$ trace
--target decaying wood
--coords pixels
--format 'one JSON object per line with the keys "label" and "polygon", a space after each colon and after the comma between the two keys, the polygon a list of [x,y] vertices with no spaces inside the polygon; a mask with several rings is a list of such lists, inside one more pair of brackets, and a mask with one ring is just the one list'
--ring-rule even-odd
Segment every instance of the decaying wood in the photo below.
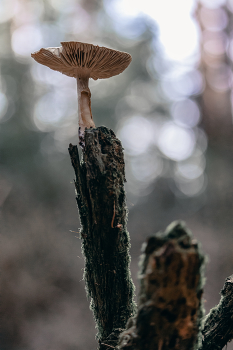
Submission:
{"label": "decaying wood", "polygon": [[128,329],[120,336],[120,349],[129,350],[167,350],[171,349],[188,350],[197,349],[198,343],[200,324],[203,313],[201,298],[203,290],[203,278],[202,274],[204,258],[200,251],[197,243],[191,239],[191,235],[182,222],[175,222],[169,226],[164,234],[160,233],[154,236],[150,237],[146,245],[142,256],[140,276],[141,286],[138,309],[137,315],[128,322]]}
{"label": "decaying wood", "polygon": [[135,305],[133,301],[134,288],[129,269],[130,258],[129,251],[129,235],[126,228],[127,214],[124,186],[125,179],[124,160],[121,142],[116,137],[112,131],[104,127],[99,127],[95,129],[86,129],[84,136],[84,146],[80,163],[77,146],[69,145],[69,151],[76,178],[75,180],[76,196],[81,224],[81,234],[83,252],[85,257],[85,270],[84,275],[87,294],[91,299],[91,306],[97,326],[100,349],[107,350],[106,343],[111,348],[117,344],[119,333],[125,328],[127,321],[135,312]]}
{"label": "decaying wood", "polygon": [[221,292],[221,298],[219,304],[211,310],[204,320],[204,325],[202,331],[202,345],[199,350],[221,350],[227,343],[233,339],[233,275],[232,275],[226,279],[224,286]]}
{"label": "decaying wood", "polygon": [[201,299],[203,291],[203,272],[204,258],[196,241],[192,240],[191,234],[182,222],[175,222],[168,227],[165,233],[159,233],[149,238],[143,249],[140,266],[140,284],[139,301],[137,311],[133,300],[134,288],[129,269],[129,236],[126,228],[127,216],[124,187],[125,178],[124,161],[122,147],[120,142],[112,131],[104,127],[85,130],[81,163],[77,147],[70,144],[69,151],[76,178],[75,180],[76,198],[79,210],[81,225],[80,233],[85,261],[85,270],[84,274],[87,294],[91,299],[91,305],[98,330],[99,350],[206,350],[221,350],[233,337],[233,275],[226,280],[219,305],[212,309],[208,316],[202,321],[203,309]]}

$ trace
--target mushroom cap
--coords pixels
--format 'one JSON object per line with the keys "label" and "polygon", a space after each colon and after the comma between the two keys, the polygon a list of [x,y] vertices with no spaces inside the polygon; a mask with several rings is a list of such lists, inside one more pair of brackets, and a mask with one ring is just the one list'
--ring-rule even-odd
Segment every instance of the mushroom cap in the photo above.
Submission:
{"label": "mushroom cap", "polygon": [[94,80],[108,78],[119,74],[125,70],[131,62],[132,58],[130,54],[92,44],[70,41],[72,42],[61,42],[62,47],[47,48],[43,48],[31,55],[37,62],[71,77],[74,77],[86,75],[94,79]]}

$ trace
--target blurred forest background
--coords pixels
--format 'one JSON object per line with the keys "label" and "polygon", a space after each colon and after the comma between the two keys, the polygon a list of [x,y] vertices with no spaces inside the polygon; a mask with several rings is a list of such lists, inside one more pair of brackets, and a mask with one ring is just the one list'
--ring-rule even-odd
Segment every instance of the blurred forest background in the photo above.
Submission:
{"label": "blurred forest background", "polygon": [[233,48],[233,0],[227,0],[146,0],[142,1],[122,0],[0,0],[0,146],[1,306],[2,315],[1,350],[86,350],[96,348],[94,323],[85,292],[82,278],[84,263],[80,248],[78,211],[76,207],[73,179],[74,175],[67,149],[70,142],[78,144],[76,81],[35,62],[29,55],[43,47],[60,46],[61,41],[83,41],[128,52],[133,56],[132,63],[123,74],[106,80],[91,81],[92,110],[96,126],[104,125],[113,129],[121,140],[125,149],[127,202],[129,210],[128,230],[131,236],[132,276],[137,286],[138,258],[141,246],[148,236],[166,227],[172,220],[183,219],[201,244],[209,259],[206,269],[207,278],[204,297],[206,312],[219,301],[219,293],[226,277],[233,273],[233,245],[232,241],[233,209],[232,76]]}

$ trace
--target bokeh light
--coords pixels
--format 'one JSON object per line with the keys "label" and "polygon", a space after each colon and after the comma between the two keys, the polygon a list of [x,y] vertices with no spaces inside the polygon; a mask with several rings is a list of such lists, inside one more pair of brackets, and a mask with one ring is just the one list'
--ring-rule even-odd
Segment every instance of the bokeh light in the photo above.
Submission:
{"label": "bokeh light", "polygon": [[203,174],[199,177],[191,180],[179,178],[174,179],[177,187],[181,192],[182,193],[187,196],[196,196],[203,192],[206,186],[207,182],[206,178]]}
{"label": "bokeh light", "polygon": [[213,34],[209,32],[204,32],[203,35],[204,43],[203,47],[206,53],[210,55],[223,55],[225,52],[228,45],[228,40],[226,35],[224,32],[216,33]]}
{"label": "bokeh light", "polygon": [[69,79],[71,78],[58,72],[50,69],[49,68],[43,65],[38,64],[37,62],[33,61],[31,65],[31,70],[30,70],[32,77],[37,84],[40,83],[44,84],[47,88],[49,84],[50,85],[56,86],[61,88],[62,89],[67,86],[73,86],[75,91],[75,80]]}
{"label": "bokeh light", "polygon": [[11,39],[12,50],[14,51],[17,56],[26,57],[26,58],[30,57],[30,54],[35,51],[42,46],[43,46],[43,39],[40,26],[38,25],[31,24],[27,24],[21,26],[13,31]]}
{"label": "bokeh light", "polygon": [[162,78],[162,86],[163,90],[167,97],[173,100],[179,100],[191,95],[196,95],[200,94],[204,87],[203,77],[202,77],[201,73],[197,70],[188,71],[183,73],[178,70],[175,70],[171,73],[169,73]]}
{"label": "bokeh light", "polygon": [[193,180],[199,177],[204,173],[206,161],[204,156],[202,152],[198,152],[196,151],[193,155],[186,160],[185,161],[177,162],[175,167],[175,171],[176,177],[181,177],[188,180]]}
{"label": "bokeh light", "polygon": [[138,181],[147,183],[148,185],[156,179],[162,173],[163,169],[163,160],[154,152],[149,153],[141,155],[134,157],[131,161],[131,167],[133,176],[138,180]]}
{"label": "bokeh light", "polygon": [[213,90],[220,92],[228,91],[232,85],[232,72],[231,68],[227,65],[223,63],[215,67],[208,67],[206,74],[207,81]]}
{"label": "bokeh light", "polygon": [[192,153],[195,147],[196,142],[195,135],[193,131],[188,129],[185,129],[171,122],[167,122],[162,128],[159,134],[158,143],[159,148],[164,155],[171,159],[176,161],[180,161],[185,159],[189,157]]}
{"label": "bokeh light", "polygon": [[228,17],[225,10],[222,8],[216,8],[212,9],[204,7],[202,7],[200,11],[200,18],[201,22],[205,29],[215,32],[224,30],[228,24]]}
{"label": "bokeh light", "polygon": [[133,116],[124,122],[123,126],[122,126],[117,134],[121,140],[126,153],[132,155],[136,156],[146,152],[150,146],[153,142],[155,137],[153,126],[150,121],[145,118],[141,116]]}
{"label": "bokeh light", "polygon": [[194,100],[188,99],[184,99],[186,100],[177,101],[173,103],[171,113],[174,120],[177,124],[183,127],[187,127],[192,128],[196,126],[199,123],[200,119],[200,110],[197,104]]}
{"label": "bokeh light", "polygon": [[77,108],[76,110],[73,101],[68,102],[68,95],[61,92],[57,90],[52,91],[54,92],[50,92],[42,96],[39,100],[35,105],[34,112],[34,122],[37,127],[40,131],[51,131],[56,129],[64,119],[68,117],[73,114],[77,113]]}

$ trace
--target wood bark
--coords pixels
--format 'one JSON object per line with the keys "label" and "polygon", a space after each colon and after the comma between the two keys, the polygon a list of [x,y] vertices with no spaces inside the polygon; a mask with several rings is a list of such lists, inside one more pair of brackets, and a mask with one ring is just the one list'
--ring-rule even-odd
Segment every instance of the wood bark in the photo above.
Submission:
{"label": "wood bark", "polygon": [[69,145],[69,151],[75,174],[76,199],[80,215],[82,247],[85,260],[85,269],[84,276],[87,294],[91,299],[91,305],[98,331],[99,348],[106,350],[108,345],[115,346],[118,341],[118,335],[125,327],[128,319],[135,314],[134,288],[129,269],[130,258],[129,251],[130,246],[129,237],[126,226],[127,220],[127,213],[124,188],[125,176],[123,151],[121,143],[116,137],[113,131],[102,126],[95,129],[86,129],[84,136],[84,142],[81,163],[80,161],[77,146]]}
{"label": "wood bark", "polygon": [[203,314],[203,309],[201,299],[203,288],[203,274],[202,276],[204,258],[199,249],[197,242],[192,240],[191,233],[187,230],[182,222],[174,222],[169,226],[164,234],[158,233],[157,235],[150,237],[145,247],[142,257],[140,276],[141,285],[137,315],[128,322],[128,329],[120,336],[120,349],[129,350],[179,350],[190,350],[198,348],[198,343],[201,318]]}
{"label": "wood bark", "polygon": [[204,320],[204,323],[202,331],[202,345],[199,350],[221,350],[227,343],[233,339],[233,275],[232,275],[226,279],[223,289],[221,291],[221,298],[219,304],[211,310]]}

